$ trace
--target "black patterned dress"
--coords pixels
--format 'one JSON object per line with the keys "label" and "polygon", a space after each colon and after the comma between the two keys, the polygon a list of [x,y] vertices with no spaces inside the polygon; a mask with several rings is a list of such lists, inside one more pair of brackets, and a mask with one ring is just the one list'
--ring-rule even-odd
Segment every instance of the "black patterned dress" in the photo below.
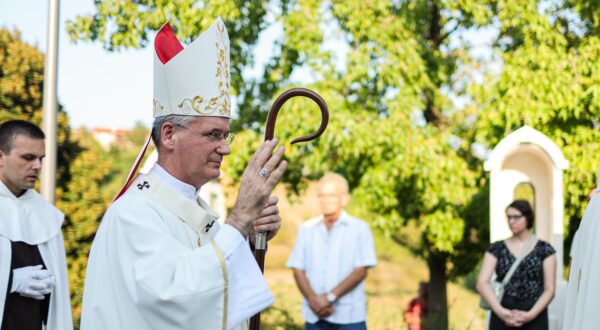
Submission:
{"label": "black patterned dress", "polygon": [[[556,253],[553,247],[548,243],[539,239],[532,251],[523,259],[506,286],[501,305],[509,309],[515,309],[527,311],[531,309],[542,294],[544,289],[543,263],[546,258]],[[490,253],[497,259],[497,264],[495,269],[498,281],[502,281],[516,258],[509,250],[504,241],[499,241],[490,245],[487,250]],[[547,308],[535,318],[518,329],[531,329],[548,330],[548,321]],[[507,329],[516,329],[507,325],[497,316],[493,312],[490,321],[490,330]]]}

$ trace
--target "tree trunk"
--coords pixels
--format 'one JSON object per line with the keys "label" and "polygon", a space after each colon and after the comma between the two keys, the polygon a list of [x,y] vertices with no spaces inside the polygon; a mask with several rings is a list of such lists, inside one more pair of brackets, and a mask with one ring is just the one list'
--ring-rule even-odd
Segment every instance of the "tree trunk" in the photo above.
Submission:
{"label": "tree trunk", "polygon": [[430,279],[428,287],[428,314],[426,322],[426,329],[432,329],[441,330],[448,329],[448,317],[447,294],[447,283],[446,264],[447,256],[443,254],[430,253],[427,259],[430,275]]}

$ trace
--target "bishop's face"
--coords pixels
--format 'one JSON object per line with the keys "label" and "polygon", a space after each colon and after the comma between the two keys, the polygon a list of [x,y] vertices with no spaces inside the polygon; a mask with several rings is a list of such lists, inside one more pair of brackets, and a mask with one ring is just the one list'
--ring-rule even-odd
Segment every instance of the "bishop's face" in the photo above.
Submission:
{"label": "bishop's face", "polygon": [[17,135],[13,138],[12,145],[12,149],[7,153],[0,150],[0,179],[15,196],[19,196],[27,189],[33,188],[40,174],[42,161],[45,155],[45,144],[43,139],[36,139],[21,135]]}
{"label": "bishop's face", "polygon": [[224,156],[230,154],[230,149],[225,139],[226,134],[230,132],[229,123],[229,119],[222,117],[197,117],[188,123],[185,128],[178,127],[174,136],[175,140],[173,152],[175,159],[176,173],[173,173],[177,178],[198,188],[204,184],[220,176],[220,169]]}

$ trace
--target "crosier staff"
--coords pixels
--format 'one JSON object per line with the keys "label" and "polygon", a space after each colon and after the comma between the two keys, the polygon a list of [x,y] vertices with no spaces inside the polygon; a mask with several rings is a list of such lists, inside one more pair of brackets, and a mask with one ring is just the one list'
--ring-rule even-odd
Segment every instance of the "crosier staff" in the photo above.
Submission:
{"label": "crosier staff", "polygon": [[[281,94],[274,102],[268,115],[265,132],[265,141],[273,139],[276,119],[280,109],[284,103],[292,97],[303,96],[312,99],[319,106],[322,117],[321,125],[315,133],[292,140],[291,144],[310,141],[315,139],[322,135],[328,125],[329,115],[328,107],[323,99],[316,92],[303,88],[292,88]],[[254,256],[262,272],[264,273],[264,266],[265,254],[267,245],[266,232],[258,232],[256,235]],[[260,312],[259,312],[251,318],[250,325],[250,330],[259,330],[260,324]],[[268,171],[263,168],[260,173],[261,176],[268,176]]]}

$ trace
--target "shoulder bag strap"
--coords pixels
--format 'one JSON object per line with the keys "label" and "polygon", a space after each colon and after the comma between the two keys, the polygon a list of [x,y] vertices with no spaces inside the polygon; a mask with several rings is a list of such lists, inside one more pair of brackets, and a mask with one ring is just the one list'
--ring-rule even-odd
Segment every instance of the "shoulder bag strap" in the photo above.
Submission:
{"label": "shoulder bag strap", "polygon": [[516,269],[527,254],[532,245],[535,240],[536,242],[536,236],[532,235],[518,257],[513,263],[511,267],[504,278],[501,285],[505,286],[510,280]]}

